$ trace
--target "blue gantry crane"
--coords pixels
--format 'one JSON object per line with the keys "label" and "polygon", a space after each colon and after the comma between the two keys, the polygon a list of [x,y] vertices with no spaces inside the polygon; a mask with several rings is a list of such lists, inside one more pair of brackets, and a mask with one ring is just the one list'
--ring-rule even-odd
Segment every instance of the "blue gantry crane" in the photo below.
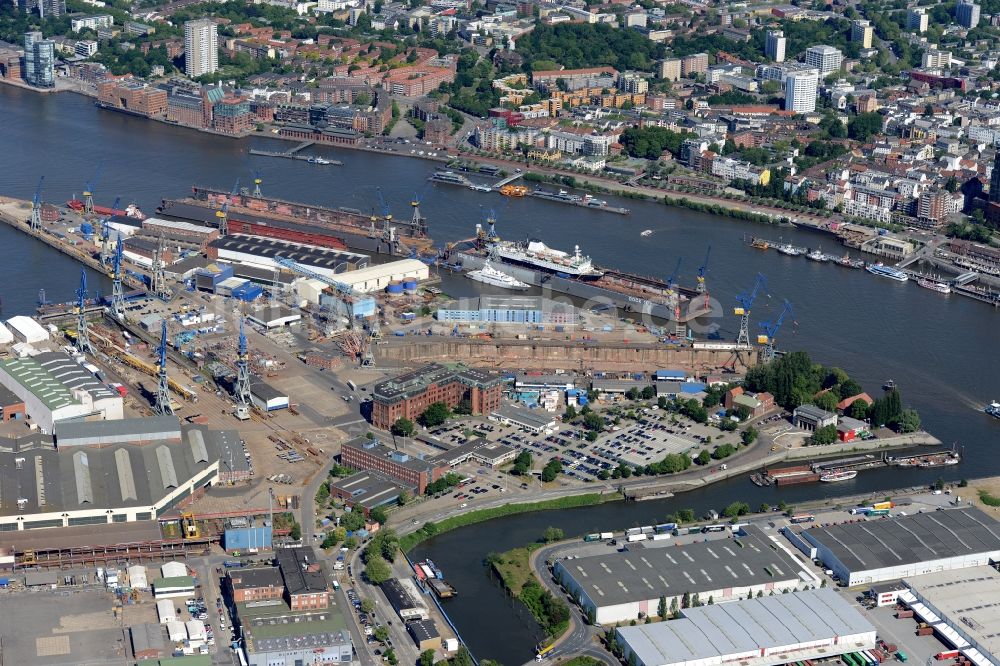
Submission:
{"label": "blue gantry crane", "polygon": [[167,333],[167,324],[166,319],[161,319],[161,338],[158,350],[158,382],[155,399],[154,410],[158,415],[169,415],[173,414],[173,407],[171,403],[169,384],[166,365],[167,357],[166,351],[168,342]]}
{"label": "blue gantry crane", "polygon": [[237,377],[234,389],[234,396],[237,402],[236,416],[241,420],[250,418],[251,398],[249,360],[247,339],[245,333],[244,320],[241,316],[237,362]]}
{"label": "blue gantry crane", "polygon": [[749,319],[751,308],[754,302],[762,289],[766,290],[767,282],[767,278],[762,274],[758,272],[753,289],[748,295],[745,291],[736,296],[737,304],[734,309],[734,314],[740,317],[740,327],[737,342],[738,347],[750,347],[749,328]]}
{"label": "blue gantry crane", "polygon": [[761,362],[767,363],[773,360],[775,355],[774,347],[775,337],[777,333],[780,329],[786,316],[794,316],[791,303],[785,299],[783,308],[779,316],[773,323],[769,321],[763,322],[759,324],[761,332],[758,336],[757,342],[764,346],[761,353]]}
{"label": "blue gantry crane", "polygon": [[76,312],[77,316],[77,325],[76,338],[77,348],[80,353],[93,353],[93,349],[89,337],[88,323],[86,317],[87,285],[87,279],[85,270],[81,269],[80,280],[80,287],[76,290],[77,300]]}
{"label": "blue gantry crane", "polygon": [[30,221],[30,228],[34,231],[39,231],[41,227],[41,192],[45,177],[43,174],[40,178],[32,199],[32,205]]}
{"label": "blue gantry crane", "polygon": [[123,277],[122,261],[123,255],[123,245],[120,235],[116,242],[115,252],[112,258],[112,270],[111,274],[112,282],[112,289],[111,310],[114,317],[120,321],[123,321],[125,316],[125,303],[123,285],[122,281]]}
{"label": "blue gantry crane", "polygon": [[673,272],[667,279],[667,288],[668,292],[673,293],[676,282],[682,262],[682,257],[678,257],[678,259]]}

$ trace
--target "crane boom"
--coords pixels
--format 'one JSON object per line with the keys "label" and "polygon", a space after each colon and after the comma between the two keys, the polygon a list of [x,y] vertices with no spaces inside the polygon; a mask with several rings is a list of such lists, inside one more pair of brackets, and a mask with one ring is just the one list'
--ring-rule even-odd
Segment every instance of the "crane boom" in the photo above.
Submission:
{"label": "crane boom", "polygon": [[682,261],[682,257],[678,257],[677,263],[673,272],[667,279],[668,289],[672,290],[678,276]]}
{"label": "crane boom", "polygon": [[773,323],[769,321],[760,323],[760,328],[762,332],[758,335],[758,343],[764,345],[762,352],[762,362],[771,362],[774,358],[774,350],[775,336],[780,329],[786,316],[791,315],[793,311],[791,303],[785,299],[783,308],[777,319]]}

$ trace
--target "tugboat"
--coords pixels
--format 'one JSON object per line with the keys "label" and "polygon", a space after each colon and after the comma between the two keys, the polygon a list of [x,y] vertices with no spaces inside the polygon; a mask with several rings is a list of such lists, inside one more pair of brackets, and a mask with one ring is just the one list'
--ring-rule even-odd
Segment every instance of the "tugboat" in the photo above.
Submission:
{"label": "tugboat", "polygon": [[893,379],[888,379],[882,386],[883,391],[892,391],[897,387]]}
{"label": "tugboat", "polygon": [[821,250],[817,249],[807,254],[806,257],[811,260],[819,262],[827,262],[829,259]]}

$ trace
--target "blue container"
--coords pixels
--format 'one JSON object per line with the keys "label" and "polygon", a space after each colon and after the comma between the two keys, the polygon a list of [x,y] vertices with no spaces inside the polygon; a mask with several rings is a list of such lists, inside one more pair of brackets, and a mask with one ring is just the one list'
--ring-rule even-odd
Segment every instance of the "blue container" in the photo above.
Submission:
{"label": "blue container", "polygon": [[412,294],[416,293],[417,289],[417,280],[413,279],[407,279],[403,281],[403,288],[407,294]]}
{"label": "blue container", "polygon": [[402,294],[404,291],[404,287],[402,282],[394,281],[390,282],[385,291],[390,294]]}

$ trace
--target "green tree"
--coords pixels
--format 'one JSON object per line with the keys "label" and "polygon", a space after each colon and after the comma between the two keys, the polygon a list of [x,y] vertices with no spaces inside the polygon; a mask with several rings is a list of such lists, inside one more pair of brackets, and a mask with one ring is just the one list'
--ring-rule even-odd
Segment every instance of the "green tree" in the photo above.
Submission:
{"label": "green tree", "polygon": [[384,525],[388,520],[388,513],[385,507],[379,506],[370,510],[369,515],[370,519],[382,525]]}
{"label": "green tree", "polygon": [[567,405],[566,410],[563,415],[563,421],[567,422],[571,421],[577,417],[577,411],[573,405]]}
{"label": "green tree", "polygon": [[425,427],[432,428],[444,424],[451,415],[451,412],[446,403],[442,402],[435,402],[428,406],[420,416],[420,420]]}
{"label": "green tree", "polygon": [[389,639],[389,633],[388,628],[384,625],[380,625],[374,629],[373,633],[373,637],[379,642],[384,643]]}
{"label": "green tree", "polygon": [[401,416],[392,426],[391,429],[392,434],[405,437],[412,437],[415,431],[415,424],[411,420]]}
{"label": "green tree", "polygon": [[542,539],[546,543],[564,540],[565,536],[562,529],[550,526],[545,529]]}
{"label": "green tree", "polygon": [[374,555],[365,562],[365,575],[368,581],[374,585],[379,585],[392,577],[392,573],[389,566],[383,558],[379,555]]}
{"label": "green tree", "polygon": [[560,461],[554,458],[552,458],[543,468],[541,475],[541,480],[544,482],[549,482],[554,481],[562,470],[562,465]]}
{"label": "green tree", "polygon": [[723,510],[723,515],[728,518],[735,518],[739,516],[744,515],[750,512],[750,507],[748,503],[736,501],[730,504]]}
{"label": "green tree", "polygon": [[366,523],[363,513],[359,510],[345,513],[340,517],[340,525],[344,527],[347,531],[356,531],[362,529]]}
{"label": "green tree", "polygon": [[298,522],[294,522],[291,527],[289,532],[289,536],[292,540],[297,541],[301,539],[301,527]]}
{"label": "green tree", "polygon": [[741,440],[744,445],[749,445],[756,441],[758,437],[759,433],[753,426],[748,426],[741,434]]}
{"label": "green tree", "polygon": [[851,403],[847,411],[849,416],[859,420],[863,420],[868,416],[869,410],[869,406],[867,402],[861,398]]}
{"label": "green tree", "polygon": [[815,430],[809,439],[809,443],[815,445],[822,445],[831,444],[837,441],[837,430],[835,425],[829,425]]}
{"label": "green tree", "polygon": [[648,386],[643,388],[640,392],[640,397],[644,400],[651,400],[656,396],[656,392],[655,388],[651,386]]}
{"label": "green tree", "polygon": [[404,506],[409,503],[412,499],[411,493],[405,489],[401,489],[397,498],[397,506]]}
{"label": "green tree", "polygon": [[711,461],[711,455],[707,449],[701,451],[696,458],[697,463],[700,465],[708,465]]}
{"label": "green tree", "polygon": [[371,103],[372,99],[370,94],[366,91],[360,91],[354,98],[354,104],[360,107],[368,107]]}
{"label": "green tree", "polygon": [[585,428],[592,431],[599,432],[604,429],[604,419],[596,413],[591,411],[585,414],[583,420],[583,424]]}
{"label": "green tree", "polygon": [[882,132],[884,120],[881,114],[874,112],[858,114],[850,120],[848,124],[848,136],[853,139],[864,142],[873,136]]}
{"label": "green tree", "polygon": [[434,649],[429,649],[420,653],[418,662],[419,666],[434,666],[435,662],[435,657],[436,655]]}
{"label": "green tree", "polygon": [[665,596],[661,596],[658,603],[658,608],[657,613],[659,618],[664,619],[666,618],[667,608],[667,604]]}
{"label": "green tree", "polygon": [[830,391],[821,393],[813,398],[811,402],[821,409],[828,411],[834,411],[839,401],[837,395]]}
{"label": "green tree", "polygon": [[695,521],[695,514],[693,509],[686,508],[688,509],[681,509],[677,511],[676,516],[678,523],[689,523]]}
{"label": "green tree", "polygon": [[523,476],[529,474],[533,464],[533,459],[531,453],[523,449],[517,456],[514,461],[512,469],[512,473],[516,475]]}
{"label": "green tree", "polygon": [[365,614],[369,614],[373,613],[375,609],[375,605],[372,599],[366,598],[360,601],[360,608],[361,612]]}
{"label": "green tree", "polygon": [[910,409],[904,409],[901,413],[897,420],[897,427],[901,433],[911,433],[919,430],[921,426],[921,421],[917,411]]}
{"label": "green tree", "polygon": [[736,452],[736,448],[731,444],[726,443],[716,447],[711,456],[717,460],[721,460],[727,458]]}
{"label": "green tree", "polygon": [[330,497],[330,493],[328,485],[326,483],[322,483],[317,491],[315,498],[316,503],[321,506],[325,506]]}
{"label": "green tree", "polygon": [[321,543],[321,549],[327,550],[335,547],[339,542],[335,532],[328,532],[324,537]]}

